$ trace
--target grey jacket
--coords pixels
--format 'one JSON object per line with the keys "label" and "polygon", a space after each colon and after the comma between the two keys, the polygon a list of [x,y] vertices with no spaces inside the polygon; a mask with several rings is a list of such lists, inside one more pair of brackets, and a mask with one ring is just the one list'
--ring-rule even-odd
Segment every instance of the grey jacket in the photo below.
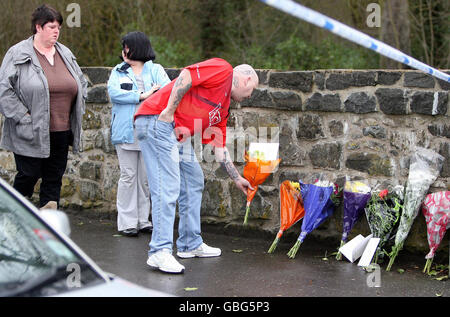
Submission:
{"label": "grey jacket", "polygon": [[[0,143],[1,147],[17,154],[31,157],[44,158],[49,157],[50,151],[50,136],[49,132],[50,108],[48,83],[33,47],[33,35],[31,37],[18,43],[10,48],[4,58],[0,70],[0,112],[4,117],[2,136]],[[76,82],[78,87],[78,94],[70,116],[70,123],[73,136],[72,148],[74,153],[79,152],[82,128],[82,118],[85,108],[85,101],[87,94],[87,82],[71,51],[64,45],[56,42],[55,46]]]}

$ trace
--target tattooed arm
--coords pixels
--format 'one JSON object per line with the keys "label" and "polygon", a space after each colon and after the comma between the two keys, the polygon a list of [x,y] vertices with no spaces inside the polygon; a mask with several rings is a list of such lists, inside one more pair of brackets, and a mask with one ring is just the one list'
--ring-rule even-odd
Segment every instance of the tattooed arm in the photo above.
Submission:
{"label": "tattooed arm", "polygon": [[174,114],[180,102],[183,97],[192,86],[192,81],[190,73],[187,69],[183,69],[175,82],[171,92],[167,106],[164,110],[160,113],[159,120],[163,121],[170,122],[174,121]]}
{"label": "tattooed arm", "polygon": [[215,153],[217,161],[220,162],[221,166],[225,169],[231,179],[235,182],[236,186],[240,189],[247,195],[247,189],[253,189],[253,188],[246,179],[241,176],[234,165],[232,161],[229,153],[226,147],[220,148],[215,146]]}

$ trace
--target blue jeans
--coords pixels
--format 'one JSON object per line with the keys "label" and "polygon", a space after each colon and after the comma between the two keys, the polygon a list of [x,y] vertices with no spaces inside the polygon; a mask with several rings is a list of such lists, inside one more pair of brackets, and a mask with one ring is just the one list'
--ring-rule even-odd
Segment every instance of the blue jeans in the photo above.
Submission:
{"label": "blue jeans", "polygon": [[173,232],[177,200],[179,216],[178,237],[176,244],[178,251],[184,252],[194,250],[202,244],[200,217],[201,202],[204,185],[204,177],[202,169],[196,157],[189,138],[186,142],[178,143],[174,131],[174,123],[169,123],[158,120],[158,115],[150,115],[148,116],[139,116],[135,122],[137,136],[146,167],[152,204],[152,216],[153,230],[150,245],[149,255],[163,249],[173,249]]}

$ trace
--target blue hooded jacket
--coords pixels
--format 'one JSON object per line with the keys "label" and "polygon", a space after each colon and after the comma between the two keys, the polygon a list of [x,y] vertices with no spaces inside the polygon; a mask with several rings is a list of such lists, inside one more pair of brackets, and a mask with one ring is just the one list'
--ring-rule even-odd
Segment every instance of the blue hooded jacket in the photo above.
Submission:
{"label": "blue hooded jacket", "polygon": [[[135,143],[134,136],[133,117],[136,109],[136,105],[140,103],[139,99],[140,95],[135,76],[129,64],[122,62],[114,67],[109,78],[107,86],[109,95],[112,103],[111,130],[111,138],[112,144]],[[141,75],[144,81],[145,91],[150,90],[153,85],[158,84],[162,87],[171,82],[163,67],[148,60],[144,65]]]}

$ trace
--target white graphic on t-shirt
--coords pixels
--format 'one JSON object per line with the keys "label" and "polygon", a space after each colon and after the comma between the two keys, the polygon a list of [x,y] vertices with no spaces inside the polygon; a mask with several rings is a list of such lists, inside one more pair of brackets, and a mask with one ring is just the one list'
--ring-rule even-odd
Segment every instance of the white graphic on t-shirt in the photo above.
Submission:
{"label": "white graphic on t-shirt", "polygon": [[217,124],[221,122],[221,118],[220,113],[221,103],[219,103],[213,110],[209,112],[209,126],[212,126]]}

